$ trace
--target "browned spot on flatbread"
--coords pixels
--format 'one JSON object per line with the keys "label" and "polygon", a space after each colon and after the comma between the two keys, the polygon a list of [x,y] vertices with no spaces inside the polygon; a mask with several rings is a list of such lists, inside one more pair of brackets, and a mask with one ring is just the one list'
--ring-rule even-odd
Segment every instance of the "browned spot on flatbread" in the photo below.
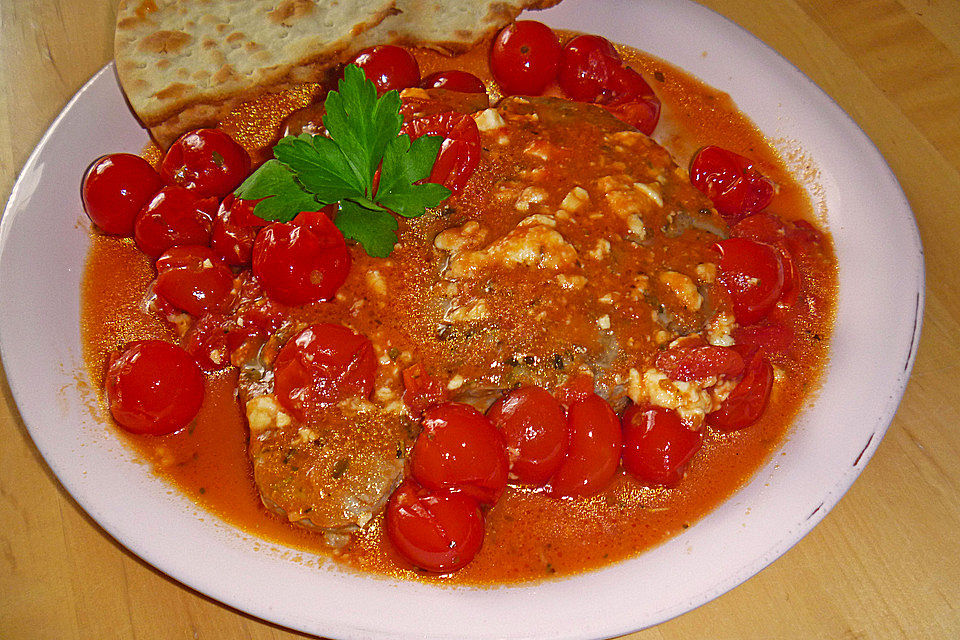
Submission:
{"label": "browned spot on flatbread", "polygon": [[193,89],[191,85],[180,83],[173,83],[156,93],[156,99],[167,100],[176,100],[182,96],[192,93]]}
{"label": "browned spot on flatbread", "polygon": [[134,11],[136,15],[142,18],[146,16],[149,13],[156,12],[158,8],[154,0],[143,0],[139,4]]}
{"label": "browned spot on flatbread", "polygon": [[192,37],[188,34],[181,31],[162,30],[154,33],[142,39],[138,45],[138,49],[143,52],[147,52],[157,54],[166,54],[178,52],[192,41]]}
{"label": "browned spot on flatbread", "polygon": [[311,13],[314,9],[314,4],[308,0],[284,0],[279,3],[275,9],[267,14],[269,20],[277,24],[281,24],[285,26],[290,26],[303,17]]}

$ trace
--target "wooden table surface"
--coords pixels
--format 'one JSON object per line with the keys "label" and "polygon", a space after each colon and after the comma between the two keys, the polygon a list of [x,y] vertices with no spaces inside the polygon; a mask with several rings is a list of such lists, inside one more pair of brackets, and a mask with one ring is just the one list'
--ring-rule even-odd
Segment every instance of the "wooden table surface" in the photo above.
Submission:
{"label": "wooden table surface", "polygon": [[[901,182],[918,221],[926,254],[927,290],[924,330],[912,378],[896,418],[875,456],[850,492],[813,532],[769,568],[731,592],[684,616],[628,637],[637,639],[720,638],[958,638],[960,631],[960,399],[952,377],[960,372],[960,290],[957,267],[960,253],[960,1],[944,0],[703,0],[703,4],[734,20],[783,54],[833,97],[859,124],[880,149]],[[126,551],[84,514],[51,474],[29,437],[4,381],[0,383],[0,638],[141,638],[282,638],[305,637],[238,612],[178,584]],[[51,121],[82,83],[111,58],[115,0],[0,0],[0,200],[4,202],[23,163]]]}

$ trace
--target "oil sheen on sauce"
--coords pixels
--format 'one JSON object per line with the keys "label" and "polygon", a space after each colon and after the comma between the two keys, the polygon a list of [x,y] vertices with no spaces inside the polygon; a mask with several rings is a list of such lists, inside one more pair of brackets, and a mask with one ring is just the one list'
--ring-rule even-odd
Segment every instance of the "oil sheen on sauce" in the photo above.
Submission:
{"label": "oil sheen on sauce", "polygon": [[[812,277],[805,284],[816,313],[800,333],[798,361],[778,383],[765,415],[756,425],[730,435],[709,431],[684,480],[676,488],[648,487],[621,473],[601,495],[581,500],[556,500],[536,491],[510,488],[488,515],[484,547],[472,563],[452,576],[426,576],[407,566],[390,551],[378,517],[337,556],[341,562],[361,570],[400,577],[470,584],[517,582],[592,569],[636,554],[689,527],[748,480],[786,436],[791,421],[809,395],[825,359],[836,290],[835,262],[830,255],[820,264],[802,266]],[[154,466],[155,471],[206,509],[250,533],[293,548],[327,554],[320,536],[292,526],[266,510],[259,500],[246,450],[247,432],[236,396],[236,373],[224,372],[207,377],[206,400],[193,426],[166,437],[136,437],[114,429]],[[709,143],[752,157],[761,171],[778,183],[779,190],[768,210],[786,219],[817,219],[804,189],[752,123],[737,111],[730,99],[657,58],[621,46],[625,61],[645,75],[664,104],[664,115],[655,137],[671,151],[680,166],[688,166],[692,152]],[[175,333],[159,319],[142,311],[144,294],[153,276],[152,263],[128,240],[93,234],[82,294],[82,338],[91,381],[101,389],[107,355],[130,340],[154,337],[175,341]],[[222,127],[261,157],[283,115],[310,102],[320,89],[307,85],[282,96],[262,98],[228,116]],[[423,75],[453,67],[466,69],[489,81],[485,46],[452,60],[431,52],[417,52]],[[149,148],[144,155],[156,161],[160,154]]]}

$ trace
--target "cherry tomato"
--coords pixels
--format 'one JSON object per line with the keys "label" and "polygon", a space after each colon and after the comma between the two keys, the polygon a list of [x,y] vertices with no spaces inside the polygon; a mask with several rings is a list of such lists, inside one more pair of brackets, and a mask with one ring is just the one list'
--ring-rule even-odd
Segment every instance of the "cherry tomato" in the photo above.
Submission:
{"label": "cherry tomato", "polygon": [[211,239],[211,248],[231,266],[248,266],[252,258],[252,251],[256,236],[260,229],[269,223],[252,212],[259,200],[245,200],[236,198],[230,193],[222,202],[217,216],[213,223]]}
{"label": "cherry tomato", "polygon": [[595,388],[595,382],[593,376],[587,373],[577,373],[567,380],[563,386],[555,390],[555,395],[562,405],[569,408],[573,403],[586,398],[594,394]]}
{"label": "cherry tomato", "polygon": [[411,87],[417,86],[420,81],[420,69],[416,59],[410,52],[401,47],[393,45],[382,45],[364,49],[349,62],[361,68],[368,79],[376,85],[378,94],[382,94],[392,90],[400,90]]}
{"label": "cherry tomato", "polygon": [[205,371],[211,372],[221,370],[231,365],[227,343],[226,319],[222,314],[208,313],[197,319],[183,337],[183,348],[194,357],[200,367]]}
{"label": "cherry tomato", "polygon": [[466,93],[486,93],[486,87],[483,82],[476,76],[468,72],[460,70],[447,70],[433,73],[425,77],[420,83],[420,87],[426,89],[441,89]]}
{"label": "cherry tomato", "polygon": [[232,321],[226,334],[226,343],[232,362],[240,363],[245,362],[258,353],[260,347],[267,339],[278,331],[285,321],[286,314],[274,305],[267,299],[263,299],[255,305],[244,308]]}
{"label": "cherry tomato", "polygon": [[594,35],[581,35],[570,40],[563,48],[559,62],[558,77],[559,86],[567,97],[582,102],[609,102],[609,88],[612,77],[622,66],[621,57],[612,44],[604,38]]}
{"label": "cherry tomato", "polygon": [[245,149],[220,129],[199,129],[185,134],[172,144],[162,161],[160,171],[162,176],[169,184],[181,186],[192,191],[199,197],[211,197],[222,198],[235,189],[250,174],[251,160]]}
{"label": "cherry tomato", "polygon": [[253,272],[268,295],[276,301],[290,305],[301,305],[332,298],[348,276],[351,260],[342,233],[325,214],[318,212],[300,213],[291,223],[271,223],[258,234],[253,249]]}
{"label": "cherry tomato", "polygon": [[735,317],[740,325],[744,326],[752,324],[764,317],[774,306],[783,292],[785,281],[784,267],[779,251],[772,246],[743,238],[729,238],[715,244],[721,254],[718,266],[718,282],[725,287],[732,299]]}
{"label": "cherry tomato", "polygon": [[411,471],[414,478],[426,488],[460,491],[485,504],[494,504],[505,488],[507,482],[508,462],[503,436],[484,415],[469,405],[458,403],[445,403],[427,409],[423,414],[421,432],[411,452]]}
{"label": "cherry tomato", "polygon": [[412,140],[424,135],[440,135],[445,137],[430,175],[427,180],[445,186],[455,194],[460,192],[478,166],[481,154],[479,130],[472,116],[455,112],[446,112],[438,114],[409,120],[403,123],[401,132],[410,135]]}
{"label": "cherry tomato", "polygon": [[649,85],[638,72],[629,67],[621,66],[612,72],[605,101],[603,106],[621,120],[633,126],[646,135],[651,135],[660,119],[661,103]]}
{"label": "cherry tomato", "polygon": [[700,345],[691,347],[673,347],[659,353],[655,359],[655,366],[672,380],[683,381],[702,381],[709,378],[723,376],[736,377],[744,370],[744,361],[738,352],[730,348],[710,345]]}
{"label": "cherry tomato", "polygon": [[568,411],[569,446],[565,457],[550,483],[550,493],[555,496],[586,497],[599,493],[609,484],[617,470],[621,456],[622,440],[620,421],[604,399],[594,394],[573,403]]}
{"label": "cherry tomato", "polygon": [[404,386],[403,400],[415,415],[419,415],[428,408],[434,405],[448,401],[448,392],[446,387],[441,381],[427,373],[420,362],[403,370],[402,375]]}
{"label": "cherry tomato", "polygon": [[762,415],[768,402],[773,383],[773,368],[762,351],[757,351],[750,360],[743,377],[717,411],[707,414],[706,421],[708,425],[722,431],[733,431],[745,428],[755,423]]}
{"label": "cherry tomato", "polygon": [[567,448],[568,440],[566,415],[559,401],[544,389],[533,385],[514,390],[497,400],[487,412],[487,416],[494,425],[504,433],[510,460],[510,475],[521,483],[539,486],[546,484],[560,466]]}
{"label": "cherry tomato", "polygon": [[769,356],[790,356],[793,348],[795,336],[792,328],[778,322],[773,322],[766,324],[735,328],[731,335],[736,343],[735,347],[743,356],[748,361],[756,351],[762,351]]}
{"label": "cherry tomato", "polygon": [[356,396],[366,398],[372,393],[377,364],[372,344],[368,338],[341,325],[321,323],[308,326],[290,340],[280,349],[274,362],[275,393],[280,403],[301,418],[317,409],[333,404],[345,398]]}
{"label": "cherry tomato", "polygon": [[718,212],[731,224],[750,214],[764,209],[771,201],[775,191],[775,185],[754,167],[750,159],[722,148],[714,146],[707,146],[700,150],[694,157],[691,164],[690,174],[692,184],[712,200]]}
{"label": "cherry tomato", "polygon": [[216,199],[212,198],[199,199],[191,192],[181,187],[169,186],[161,189],[155,196],[138,214],[134,226],[134,238],[139,249],[148,255],[156,257],[172,246],[184,244],[201,245],[209,244],[213,219],[217,205]]}
{"label": "cherry tomato", "polygon": [[492,74],[505,95],[540,95],[556,78],[561,49],[558,38],[551,28],[537,21],[521,20],[508,25],[498,33],[493,43],[490,56],[490,66]]}
{"label": "cherry tomato", "polygon": [[622,421],[623,431],[623,446],[622,463],[627,471],[641,481],[673,487],[680,481],[689,462],[702,446],[702,434],[685,427],[676,411],[661,407],[649,405],[631,405],[624,413]]}
{"label": "cherry tomato", "polygon": [[89,166],[82,180],[81,194],[84,210],[93,223],[103,232],[110,235],[129,236],[133,234],[134,220],[140,211],[163,186],[163,179],[143,158],[132,154],[118,153],[101,157]]}
{"label": "cherry tomato", "polygon": [[199,316],[211,311],[223,312],[229,308],[231,301],[231,291],[233,287],[233,273],[209,247],[198,245],[178,245],[168,249],[157,259],[156,266],[158,274],[154,287],[156,293],[178,309],[195,316]]}
{"label": "cherry tomato", "polygon": [[416,567],[439,574],[455,571],[470,563],[482,546],[484,535],[484,518],[476,501],[463,493],[425,490],[412,481],[407,480],[396,489],[389,499],[385,512],[385,525],[388,538],[400,554]]}
{"label": "cherry tomato", "polygon": [[143,340],[129,343],[122,352],[113,354],[110,359],[104,384],[107,401],[112,415],[119,425],[127,431],[138,434],[165,435],[181,429],[194,419],[203,401],[204,383],[201,370],[191,355],[178,346],[159,340]]}

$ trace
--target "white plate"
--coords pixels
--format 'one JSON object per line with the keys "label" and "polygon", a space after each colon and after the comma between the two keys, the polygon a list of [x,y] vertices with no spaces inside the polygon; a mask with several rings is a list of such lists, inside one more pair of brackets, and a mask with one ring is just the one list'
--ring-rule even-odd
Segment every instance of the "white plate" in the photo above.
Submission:
{"label": "white plate", "polygon": [[108,532],[137,555],[188,586],[236,608],[281,625],[334,638],[584,638],[607,637],[640,629],[697,607],[749,578],[792,546],[820,521],[854,481],[876,448],[894,414],[912,367],[919,335],[924,292],[922,251],[912,214],[897,183],[881,156],[855,124],[798,70],[742,29],[698,5],[682,0],[568,2],[536,16],[550,24],[599,34],[656,54],[726,91],[772,140],[791,141],[784,151],[800,148],[819,170],[817,181],[840,262],[840,300],[831,357],[822,391],[804,412],[784,446],[746,487],[689,530],[639,557],[584,575],[525,587],[445,588],[360,576],[326,565],[318,569],[311,558],[255,539],[205,513],[157,478],[103,424],[85,376],[79,340],[79,290],[88,243],[88,222],[80,208],[78,187],[82,171],[94,157],[108,152],[140,150],[147,138],[129,113],[109,66],[92,78],[62,112],[29,159],[13,191],[0,227],[0,347],[10,386],[31,436],[53,471],[79,504]]}

